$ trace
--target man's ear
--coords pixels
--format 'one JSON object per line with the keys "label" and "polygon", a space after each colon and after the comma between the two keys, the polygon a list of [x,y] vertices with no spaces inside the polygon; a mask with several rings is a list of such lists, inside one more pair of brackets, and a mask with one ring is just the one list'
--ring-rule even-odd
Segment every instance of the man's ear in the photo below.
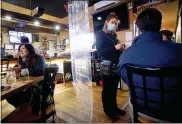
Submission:
{"label": "man's ear", "polygon": [[169,38],[170,41],[172,37],[171,36],[167,37]]}
{"label": "man's ear", "polygon": [[138,35],[142,34],[142,32],[139,28],[138,31]]}

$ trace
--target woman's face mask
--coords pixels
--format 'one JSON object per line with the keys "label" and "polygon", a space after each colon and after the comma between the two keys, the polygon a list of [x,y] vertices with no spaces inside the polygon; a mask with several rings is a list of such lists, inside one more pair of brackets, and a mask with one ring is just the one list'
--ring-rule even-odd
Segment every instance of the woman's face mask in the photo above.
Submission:
{"label": "woman's face mask", "polygon": [[117,26],[117,22],[119,21],[115,18],[112,18],[112,20],[111,18],[107,24],[107,30],[111,32],[116,32]]}

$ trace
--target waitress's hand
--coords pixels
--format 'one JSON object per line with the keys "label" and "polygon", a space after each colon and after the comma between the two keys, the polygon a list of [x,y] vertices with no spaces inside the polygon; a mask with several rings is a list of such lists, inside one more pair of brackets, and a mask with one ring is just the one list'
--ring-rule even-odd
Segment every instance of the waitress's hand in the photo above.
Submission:
{"label": "waitress's hand", "polygon": [[116,50],[121,50],[121,48],[122,48],[120,43],[116,44],[118,45],[115,45]]}
{"label": "waitress's hand", "polygon": [[122,43],[121,48],[120,50],[123,51],[127,48],[126,47],[124,43],[123,45]]}

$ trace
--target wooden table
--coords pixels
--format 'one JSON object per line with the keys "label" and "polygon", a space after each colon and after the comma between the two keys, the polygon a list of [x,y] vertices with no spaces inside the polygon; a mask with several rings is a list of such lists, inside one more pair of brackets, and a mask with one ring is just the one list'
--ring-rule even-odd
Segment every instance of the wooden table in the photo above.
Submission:
{"label": "wooden table", "polygon": [[43,80],[44,78],[44,76],[39,76],[35,77],[31,77],[24,79],[26,78],[21,78],[16,80],[16,84],[14,88],[7,89],[3,91],[2,92],[1,96],[1,100],[3,100],[10,96],[12,96],[12,95],[17,93],[33,85],[34,85],[39,82]]}

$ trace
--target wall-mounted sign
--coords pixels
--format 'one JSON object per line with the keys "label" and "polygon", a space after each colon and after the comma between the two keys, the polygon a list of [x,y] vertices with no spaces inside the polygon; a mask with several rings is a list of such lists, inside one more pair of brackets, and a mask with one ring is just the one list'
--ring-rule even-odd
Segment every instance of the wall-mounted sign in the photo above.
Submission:
{"label": "wall-mounted sign", "polygon": [[138,13],[142,11],[147,8],[155,8],[159,6],[170,2],[176,1],[178,0],[155,0],[157,1],[150,2],[139,6],[136,4],[135,5],[137,14]]}

